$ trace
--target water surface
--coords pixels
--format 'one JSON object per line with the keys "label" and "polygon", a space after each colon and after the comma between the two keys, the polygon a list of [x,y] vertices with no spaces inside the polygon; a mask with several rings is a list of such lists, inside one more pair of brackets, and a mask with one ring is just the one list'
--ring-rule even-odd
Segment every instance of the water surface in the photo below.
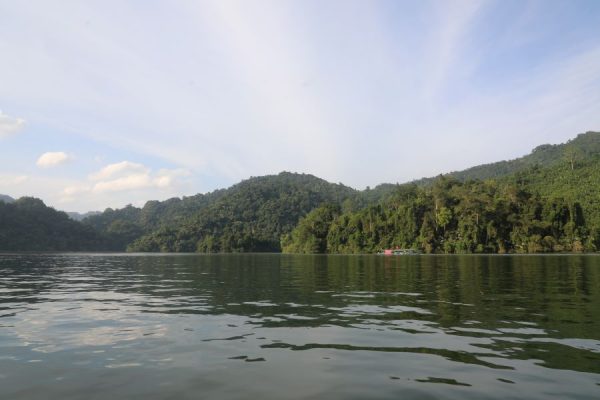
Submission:
{"label": "water surface", "polygon": [[199,398],[230,399],[399,399],[600,399],[600,256],[401,256],[182,255],[0,254],[0,398],[13,399]]}

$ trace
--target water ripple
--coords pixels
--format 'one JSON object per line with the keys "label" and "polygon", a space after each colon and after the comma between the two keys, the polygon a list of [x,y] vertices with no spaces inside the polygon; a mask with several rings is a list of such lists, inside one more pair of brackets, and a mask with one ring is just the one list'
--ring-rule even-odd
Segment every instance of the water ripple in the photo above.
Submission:
{"label": "water ripple", "polygon": [[92,389],[101,397],[180,398],[191,392],[226,398],[475,398],[596,398],[600,376],[600,258],[550,257],[421,257],[389,259],[378,257],[327,257],[267,255],[164,256],[111,255],[0,255],[0,398],[80,398]]}

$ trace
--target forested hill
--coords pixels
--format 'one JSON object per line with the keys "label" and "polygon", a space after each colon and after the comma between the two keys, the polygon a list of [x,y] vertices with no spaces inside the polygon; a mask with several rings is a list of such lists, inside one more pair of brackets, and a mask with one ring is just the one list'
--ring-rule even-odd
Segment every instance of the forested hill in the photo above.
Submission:
{"label": "forested hill", "polygon": [[111,238],[113,247],[123,251],[135,240],[161,227],[167,227],[175,228],[186,222],[196,213],[219,199],[226,194],[227,190],[222,189],[206,194],[199,194],[192,196],[180,198],[174,198],[163,201],[149,201],[141,208],[130,205],[120,209],[107,209],[102,213],[89,216],[83,219],[82,223],[89,226]]}
{"label": "forested hill", "polygon": [[[409,184],[400,186],[392,197],[379,204],[373,204],[355,212],[347,212],[333,205],[319,207],[302,219],[292,233],[282,237],[282,251],[293,253],[371,253],[387,248],[409,248],[429,253],[510,253],[565,252],[598,251],[600,247],[600,151],[581,151],[574,158],[568,147],[562,147],[564,154],[556,153],[557,160],[542,168],[537,164],[497,179],[460,181],[449,175],[436,178],[428,185]],[[589,139],[594,135],[586,134],[584,138]],[[597,143],[590,143],[589,150]]]}
{"label": "forested hill", "polygon": [[340,184],[333,184],[310,175],[284,172],[278,175],[258,177],[246,180],[222,192],[191,215],[178,219],[178,225],[166,224],[135,241],[127,248],[131,251],[185,251],[218,252],[280,251],[280,235],[290,232],[296,225],[299,219],[315,208],[325,203],[341,204],[357,195],[355,190]]}
{"label": "forested hill", "polygon": [[74,251],[109,250],[110,246],[108,241],[98,232],[89,226],[85,226],[69,218],[66,213],[57,211],[45,205],[41,200],[29,197],[24,197],[10,203],[0,201],[0,251]]}
{"label": "forested hill", "polygon": [[115,245],[123,250],[128,246],[131,251],[279,251],[280,234],[290,232],[301,217],[325,202],[341,203],[347,199],[353,199],[359,194],[355,190],[340,184],[333,184],[311,175],[283,172],[277,175],[249,178],[229,188],[189,197],[170,199],[162,202],[148,201],[142,209],[131,206],[116,210],[107,209],[104,213],[86,218],[83,222],[112,237]]}
{"label": "forested hill", "polygon": [[11,203],[15,201],[12,197],[8,196],[9,195],[0,194],[0,202],[9,203]]}
{"label": "forested hill", "polygon": [[[541,145],[532,150],[530,154],[512,160],[496,162],[473,167],[460,171],[451,172],[445,175],[456,179],[462,182],[469,180],[483,180],[502,177],[520,172],[532,167],[536,167],[544,168],[563,163],[567,163],[574,167],[574,165],[596,155],[600,154],[600,132],[588,131],[590,132],[580,134],[575,138],[563,144],[547,144]],[[418,185],[425,185],[430,184],[437,178],[423,178],[413,182]]]}

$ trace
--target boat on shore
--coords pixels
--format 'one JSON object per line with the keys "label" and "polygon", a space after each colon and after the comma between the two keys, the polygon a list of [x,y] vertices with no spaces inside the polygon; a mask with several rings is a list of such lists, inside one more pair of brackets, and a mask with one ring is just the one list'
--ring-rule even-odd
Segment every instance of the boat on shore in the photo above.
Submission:
{"label": "boat on shore", "polygon": [[414,249],[402,249],[396,248],[398,249],[386,249],[376,254],[385,255],[417,255],[422,253],[418,250]]}

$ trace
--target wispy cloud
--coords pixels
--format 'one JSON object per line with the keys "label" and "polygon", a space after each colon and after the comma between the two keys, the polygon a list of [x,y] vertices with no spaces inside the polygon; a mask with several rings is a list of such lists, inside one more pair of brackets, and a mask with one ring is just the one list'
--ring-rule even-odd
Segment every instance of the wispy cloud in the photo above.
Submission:
{"label": "wispy cloud", "polygon": [[0,190],[3,190],[7,192],[11,192],[16,186],[25,182],[30,178],[26,175],[2,174],[0,174]]}
{"label": "wispy cloud", "polygon": [[4,112],[0,111],[0,139],[10,136],[19,132],[25,127],[25,120],[21,118],[15,118],[3,113]]}
{"label": "wispy cloud", "polygon": [[[35,140],[17,149],[4,146],[22,140],[25,135],[1,143],[0,157],[10,158],[18,175],[32,175],[29,166],[45,148],[76,149],[79,167],[43,171],[45,180],[56,186],[45,197],[71,199],[70,205],[88,208],[180,194],[184,184],[189,194],[227,186],[245,177],[289,170],[310,173],[361,188],[385,181],[400,182],[494,160],[519,156],[541,143],[565,141],[581,131],[600,129],[600,59],[597,39],[600,34],[600,6],[595,3],[472,1],[429,1],[415,2],[332,0],[327,2],[237,1],[214,1],[145,4],[141,15],[137,3],[73,3],[65,7],[39,1],[34,7],[14,2],[3,8],[1,46],[10,57],[0,63],[0,103],[26,118]],[[24,121],[0,113],[0,138],[23,129]],[[107,149],[104,160],[138,160],[114,163],[93,161],[99,143]],[[14,162],[16,152],[22,153],[22,163]],[[136,27],[132,30],[131,19],[136,15]]]}
{"label": "wispy cloud", "polygon": [[477,62],[476,54],[468,53],[470,47],[474,33],[475,24],[486,2],[478,0],[460,0],[462,1],[440,2],[438,7],[432,10],[432,23],[437,27],[431,30],[428,38],[427,61],[427,68],[423,72],[425,76],[425,83],[422,89],[424,100],[428,102],[435,102],[441,97],[449,82],[467,77]]}

